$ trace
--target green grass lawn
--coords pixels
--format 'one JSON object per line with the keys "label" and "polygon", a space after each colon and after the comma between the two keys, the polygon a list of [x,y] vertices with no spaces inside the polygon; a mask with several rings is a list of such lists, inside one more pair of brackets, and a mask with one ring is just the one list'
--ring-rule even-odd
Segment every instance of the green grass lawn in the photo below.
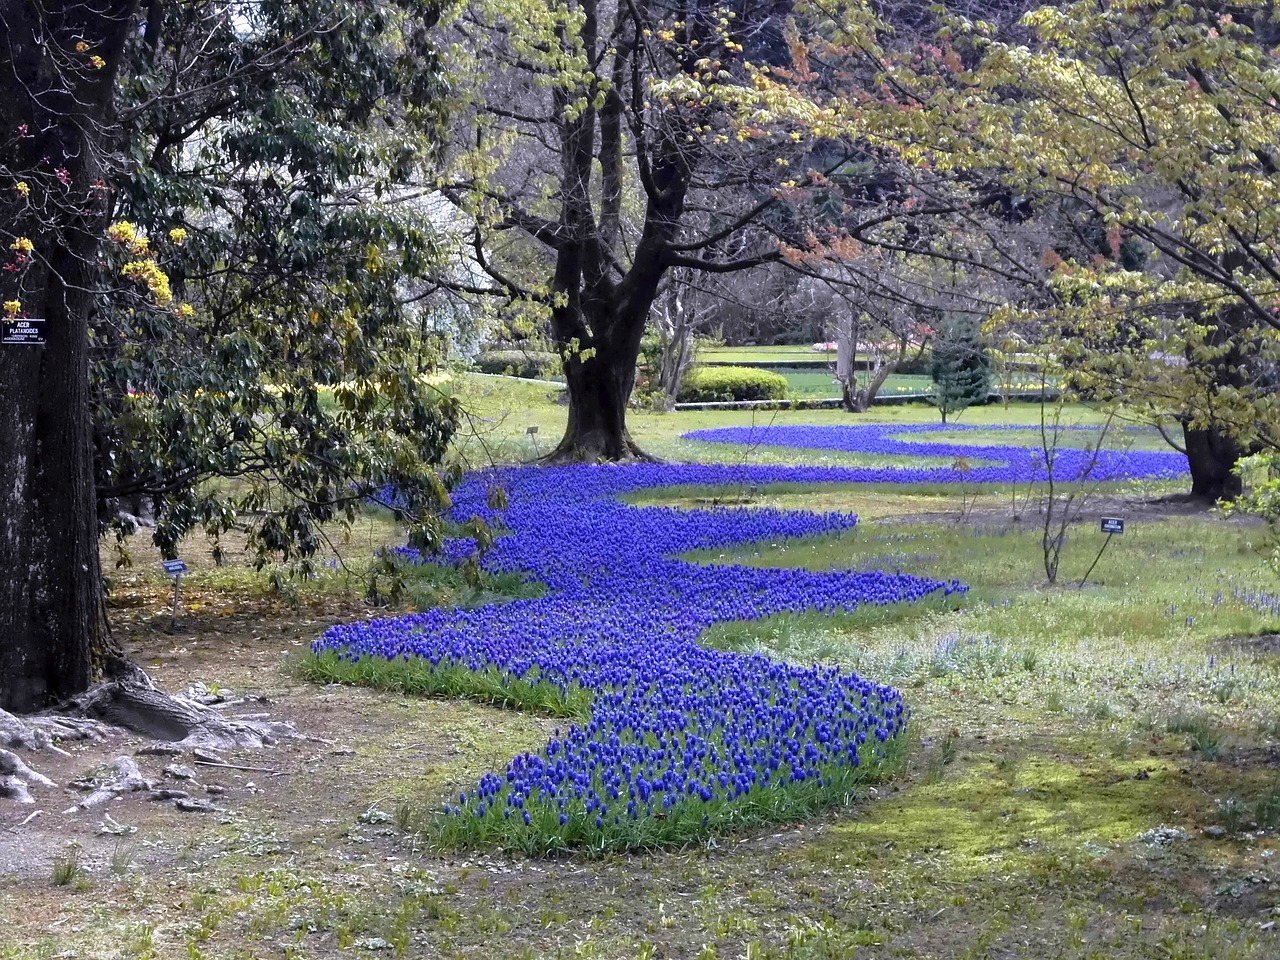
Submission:
{"label": "green grass lawn", "polygon": [[[1258,556],[1266,530],[1204,509],[1177,511],[1143,501],[1184,485],[1111,485],[1068,532],[1060,582],[1046,585],[1040,539],[1044,491],[1029,487],[785,486],[752,491],[650,490],[634,501],[708,508],[718,499],[750,505],[857,512],[862,522],[843,535],[696,555],[699,562],[814,568],[885,569],[961,579],[972,587],[963,604],[867,609],[835,617],[808,613],[719,626],[703,638],[711,646],[850,668],[904,689],[912,711],[912,759],[906,773],[857,804],[792,826],[756,829],[688,849],[619,856],[533,860],[502,852],[462,856],[431,851],[395,814],[407,800],[437,802],[520,750],[535,750],[563,719],[373,690],[350,690],[344,709],[363,719],[342,785],[358,812],[341,813],[324,844],[312,839],[315,825],[253,827],[280,833],[288,854],[207,858],[91,902],[76,892],[64,927],[24,920],[42,914],[26,887],[7,888],[0,909],[14,946],[0,945],[0,957],[105,956],[365,956],[662,958],[872,958],[1116,960],[1268,960],[1280,955],[1274,923],[1280,916],[1280,644],[1280,582]],[[629,414],[631,432],[645,448],[670,459],[826,464],[876,462],[856,454],[691,443],[679,435],[692,429],[755,423],[932,423],[938,414],[926,406],[897,406],[854,417],[837,411]],[[461,378],[451,386],[470,413],[456,448],[470,464],[531,457],[557,441],[567,414],[546,388],[491,378]],[[1038,444],[1039,406],[1014,404],[966,410],[965,425],[1022,424],[1027,431],[958,433],[959,440]],[[413,603],[491,600],[513,586],[495,579],[488,594],[470,596],[444,572],[425,571]],[[1082,589],[1076,584],[1102,545],[1098,512],[1129,518]],[[188,885],[178,920],[163,919],[173,884]],[[1079,405],[1065,411],[1070,423],[1098,424],[1097,413]],[[318,771],[343,760],[308,744]],[[1112,440],[1158,449],[1161,441],[1146,433]],[[161,918],[141,932],[135,917]]]}
{"label": "green grass lawn", "polygon": [[[1280,753],[1280,665],[1266,635],[1280,629],[1280,585],[1257,555],[1264,531],[1205,512],[1170,517],[1133,508],[1125,535],[1114,539],[1082,590],[1075,585],[1102,545],[1094,508],[1069,532],[1059,584],[1045,584],[1040,536],[1041,490],[897,486],[806,488],[797,485],[751,491],[651,490],[634,501],[707,507],[718,498],[759,505],[859,512],[864,522],[844,536],[696,557],[702,561],[816,568],[891,569],[962,579],[973,588],[962,608],[906,607],[834,617],[805,614],[715,628],[706,643],[796,660],[838,663],[907,689],[920,740],[912,770],[876,803],[812,825],[764,854],[658,855],[645,865],[700,890],[701,909],[667,905],[666,919],[643,937],[659,957],[674,942],[711,944],[701,956],[1157,957],[1258,958],[1280,954],[1267,924],[1280,898],[1270,892],[1275,834],[1245,828],[1280,818],[1280,779],[1270,758]],[[680,440],[688,429],[755,423],[936,423],[936,410],[906,405],[856,417],[837,412],[631,414],[631,430],[642,445],[664,457],[778,463],[864,463],[874,459],[831,451],[735,448]],[[1000,444],[1039,444],[1039,406],[1014,404],[969,409],[962,424],[1023,424],[1026,432],[984,431],[930,436]],[[1112,485],[1104,509],[1128,514],[1123,497],[1175,492],[1184,484]],[[536,415],[550,443],[564,422],[561,408],[524,406],[523,419]],[[1162,449],[1158,436],[1118,431],[1112,445]],[[630,897],[662,895],[621,866],[594,872],[628,876]],[[1068,407],[1064,422],[1097,425],[1094,410]],[[588,956],[613,956],[620,942],[602,936]],[[514,450],[527,441],[514,430],[502,430]],[[582,911],[558,900],[569,919]]]}
{"label": "green grass lawn", "polygon": [[[840,389],[832,370],[813,370],[782,367],[767,368],[787,379],[789,396],[799,398],[831,398],[840,396]],[[880,392],[882,396],[892,396],[898,394],[926,393],[931,389],[932,383],[929,377],[921,375],[895,375],[887,379]]]}
{"label": "green grass lawn", "polygon": [[699,351],[698,356],[703,361],[721,363],[784,363],[828,360],[834,364],[835,353],[814,350],[810,345],[794,345],[742,347],[706,347]]}
{"label": "green grass lawn", "polygon": [[[826,398],[839,397],[840,391],[833,370],[814,370],[781,366],[765,368],[787,379],[789,396],[797,398]],[[921,374],[891,374],[879,390],[878,396],[883,399],[901,395],[928,395],[932,389],[932,381],[929,376]],[[1040,389],[1040,382],[1030,375],[1015,373],[993,382],[992,389],[998,391],[1020,392]]]}
{"label": "green grass lawn", "polygon": [[[628,412],[628,428],[642,448],[664,459],[789,464],[807,463],[861,465],[920,464],[919,458],[878,458],[835,451],[800,451],[782,448],[746,448],[684,440],[682,434],[697,430],[726,426],[789,424],[843,425],[863,423],[940,423],[938,411],[926,403],[877,407],[862,415],[836,410],[771,411],[765,410],[725,410],[656,412],[634,409]],[[531,459],[550,450],[564,433],[568,406],[557,402],[562,393],[550,387],[502,378],[458,376],[449,387],[466,411],[455,446],[456,453],[472,465]],[[1023,402],[989,404],[965,410],[955,421],[965,426],[1020,424],[1028,427],[1028,434],[1002,432],[964,434],[970,442],[1039,445],[1040,405]],[[1064,407],[1063,425],[1098,425],[1105,421],[1099,413],[1081,404]],[[1134,442],[1144,449],[1168,449],[1155,434],[1141,433]],[[536,426],[538,433],[529,435],[528,428]]]}

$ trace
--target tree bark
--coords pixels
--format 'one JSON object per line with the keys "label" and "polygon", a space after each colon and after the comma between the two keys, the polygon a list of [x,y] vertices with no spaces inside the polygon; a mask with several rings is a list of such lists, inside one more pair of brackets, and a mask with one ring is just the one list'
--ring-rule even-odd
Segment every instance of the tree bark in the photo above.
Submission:
{"label": "tree bark", "polygon": [[837,325],[836,336],[837,353],[836,360],[836,379],[841,387],[842,408],[847,412],[858,412],[855,361],[859,339],[860,325],[853,318],[844,316]]}
{"label": "tree bark", "polygon": [[[1214,316],[1203,347],[1196,349],[1189,345],[1187,351],[1188,366],[1203,386],[1205,412],[1200,419],[1205,426],[1190,428],[1191,416],[1182,418],[1184,445],[1192,480],[1191,496],[1213,502],[1234,499],[1243,493],[1243,479],[1233,472],[1237,462],[1251,452],[1239,440],[1238,431],[1215,418],[1214,409],[1219,395],[1226,391],[1248,391],[1251,387],[1251,351],[1246,347],[1251,337],[1248,313],[1241,306],[1233,305],[1219,310]],[[1247,268],[1247,261],[1239,250],[1230,250],[1222,256],[1225,267],[1232,270]],[[1204,354],[1206,349],[1213,352],[1206,358]]]}
{"label": "tree bark", "polygon": [[666,288],[656,302],[654,317],[659,339],[659,368],[657,372],[656,391],[666,409],[670,409],[677,401],[692,359],[694,330],[698,324],[700,312],[697,303],[697,294],[690,284],[689,270],[679,269],[668,274]]}
{"label": "tree bark", "polygon": [[[0,18],[7,29],[9,61],[0,70],[0,130],[27,132],[2,150],[0,168],[20,174],[30,171],[30,202],[10,183],[0,184],[0,219],[8,229],[33,241],[33,261],[0,280],[6,298],[22,299],[24,315],[44,319],[45,346],[0,345],[0,645],[0,709],[27,712],[47,706],[90,686],[95,651],[104,652],[108,642],[103,616],[89,394],[88,322],[100,233],[102,157],[107,146],[112,88],[135,4],[124,0],[105,0],[101,4],[0,2]],[[95,69],[88,56],[100,56],[106,64]]]}
{"label": "tree bark", "polygon": [[1191,496],[1209,501],[1232,500],[1243,493],[1242,479],[1233,469],[1246,452],[1239,442],[1229,433],[1213,427],[1193,429],[1183,424],[1184,445],[1192,479]]}
{"label": "tree bark", "polygon": [[6,519],[0,542],[0,709],[24,712],[39,709],[89,686],[92,650],[103,646],[104,632],[101,616],[101,586],[88,398],[87,300],[78,252],[68,252],[67,259],[56,258],[45,291],[43,311],[48,342],[46,346],[6,347],[0,355],[0,408],[7,412],[0,429],[0,509]]}
{"label": "tree bark", "polygon": [[[551,463],[612,461],[649,458],[632,440],[626,426],[626,411],[634,385],[640,337],[626,338],[620,343],[598,335],[593,341],[595,353],[586,359],[571,357],[564,365],[569,401],[569,415],[565,433],[558,445],[544,460]],[[629,339],[635,339],[634,348],[630,347]],[[637,328],[643,331],[643,319]],[[621,333],[632,332],[624,328]]]}
{"label": "tree bark", "polygon": [[686,181],[678,181],[679,187],[661,208],[652,199],[647,207],[645,228],[630,267],[617,282],[610,278],[610,253],[595,239],[589,211],[567,209],[563,222],[589,238],[585,241],[566,243],[558,250],[553,288],[564,300],[552,309],[551,323],[553,338],[562,354],[569,401],[569,415],[564,437],[545,460],[551,463],[651,459],[632,440],[626,428],[626,411],[634,384],[643,333],[667,265],[663,259],[680,214]]}

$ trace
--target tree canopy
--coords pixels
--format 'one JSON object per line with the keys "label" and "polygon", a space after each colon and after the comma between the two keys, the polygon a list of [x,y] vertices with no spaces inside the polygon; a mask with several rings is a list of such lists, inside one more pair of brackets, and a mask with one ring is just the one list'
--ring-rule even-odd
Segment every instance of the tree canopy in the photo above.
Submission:
{"label": "tree canopy", "polygon": [[103,630],[97,554],[100,529],[114,520],[116,501],[144,497],[156,511],[156,542],[169,554],[196,524],[217,534],[245,524],[263,562],[274,556],[306,563],[321,545],[323,521],[352,516],[357,503],[394,485],[399,509],[424,521],[419,540],[438,538],[435,515],[446,494],[435,470],[453,429],[454,407],[424,376],[432,369],[413,304],[419,281],[437,265],[430,211],[421,205],[422,177],[439,141],[443,85],[430,35],[439,10],[430,1],[390,0],[375,4],[277,2],[229,7],[186,3],[2,5],[11,54],[0,77],[0,231],[11,255],[0,281],[7,316],[42,319],[46,344],[0,351],[0,398],[15,415],[4,430],[1,472],[10,523],[0,545],[3,596],[0,706],[34,706],[82,687],[109,646]]}
{"label": "tree canopy", "polygon": [[785,91],[803,88],[807,77],[791,73],[792,2],[741,2],[717,6],[679,0],[638,3],[491,3],[481,0],[461,6],[449,55],[466,108],[457,118],[463,129],[445,189],[476,221],[475,250],[491,284],[486,290],[545,316],[562,359],[570,397],[569,425],[553,459],[617,459],[638,454],[625,429],[625,416],[645,324],[666,271],[681,268],[724,274],[781,259],[774,233],[783,226],[766,215],[780,207],[777,190],[794,187],[808,165],[839,166],[840,149],[810,158],[812,134],[838,136],[833,111],[785,104]]}
{"label": "tree canopy", "polygon": [[[1086,395],[1180,427],[1198,494],[1215,497],[1239,490],[1231,469],[1245,451],[1279,445],[1280,238],[1276,34],[1271,5],[1125,0],[1041,7],[979,2],[924,10],[913,5],[741,0],[716,5],[686,0],[466,0],[442,18],[436,0],[80,3],[0,3],[8,50],[0,75],[0,303],[8,321],[37,321],[45,343],[0,349],[0,499],[0,635],[20,638],[0,651],[0,703],[40,704],[85,682],[102,634],[97,539],[124,507],[149,502],[166,553],[191,529],[248,525],[262,564],[274,556],[306,563],[322,543],[322,525],[392,485],[424,544],[440,537],[434,514],[447,497],[437,470],[455,425],[455,405],[433,386],[432,298],[438,290],[493,304],[503,321],[546,323],[569,387],[569,424],[552,460],[642,456],[625,429],[641,341],[657,299],[703,275],[782,267],[839,291],[850,316],[962,313],[966,325],[1032,337]],[[439,240],[444,203],[469,234],[465,266]]]}
{"label": "tree canopy", "polygon": [[944,52],[934,69],[897,69],[893,75],[907,94],[893,140],[917,161],[1006,187],[1032,215],[1052,207],[1069,215],[1078,243],[1041,242],[1038,279],[994,314],[995,324],[1030,324],[1050,341],[1078,385],[1095,397],[1112,397],[1158,421],[1172,416],[1182,425],[1196,492],[1213,498],[1239,491],[1230,469],[1244,448],[1277,443],[1274,403],[1280,238],[1274,195],[1280,184],[1275,143],[1280,76],[1273,52],[1276,31],[1271,5],[1250,1],[1227,10],[1218,5],[1157,0],[1112,0],[1106,3],[1043,7],[1023,18],[1029,35],[1013,40],[997,37],[983,23],[957,19],[945,29],[956,59]]}

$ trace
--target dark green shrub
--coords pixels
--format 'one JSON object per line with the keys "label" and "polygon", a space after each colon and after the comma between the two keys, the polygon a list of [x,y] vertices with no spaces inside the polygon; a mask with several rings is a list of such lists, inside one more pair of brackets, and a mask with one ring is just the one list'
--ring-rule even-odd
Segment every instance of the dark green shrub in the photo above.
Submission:
{"label": "dark green shrub", "polygon": [[766,370],[733,366],[699,367],[686,376],[678,398],[678,402],[718,402],[764,400],[780,400],[786,397],[788,386],[787,380],[781,375]]}
{"label": "dark green shrub", "polygon": [[930,375],[933,361],[932,350],[927,348],[921,351],[917,351],[912,347],[913,352],[895,367],[895,373],[902,375]]}
{"label": "dark green shrub", "polygon": [[475,363],[477,369],[484,373],[521,377],[533,379],[545,379],[558,375],[562,369],[556,354],[544,351],[528,350],[507,350],[487,351],[480,354]]}

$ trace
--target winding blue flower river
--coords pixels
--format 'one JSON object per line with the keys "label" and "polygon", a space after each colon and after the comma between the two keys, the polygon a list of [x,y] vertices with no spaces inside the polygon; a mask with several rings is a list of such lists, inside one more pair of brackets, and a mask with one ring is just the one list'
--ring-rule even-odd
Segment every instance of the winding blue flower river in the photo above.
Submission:
{"label": "winding blue flower river", "polygon": [[[1044,457],[1023,448],[901,441],[896,435],[929,433],[930,427],[736,427],[690,434],[690,439],[888,454],[911,454],[993,462],[964,471],[952,468],[779,467],[672,464],[499,469],[471,474],[454,493],[453,520],[480,517],[507,529],[481,562],[491,572],[519,572],[547,584],[547,595],[464,611],[441,610],[332,627],[312,646],[354,660],[367,657],[428,661],[432,667],[486,672],[593,692],[590,718],[554,737],[536,754],[522,754],[449,804],[447,815],[562,832],[569,842],[591,842],[592,833],[637,820],[730,806],[802,783],[820,783],[867,760],[877,745],[903,733],[908,717],[900,691],[835,667],[782,664],[762,655],[706,650],[696,640],[710,625],[808,610],[843,611],[964,594],[967,586],[900,573],[769,569],[687,562],[681,554],[846,531],[858,522],[853,514],[751,509],[686,510],[624,505],[620,496],[654,487],[887,482],[914,483],[1025,481],[1044,477]],[[1108,453],[1094,460],[1078,451],[1063,451],[1054,468],[1058,479],[1168,477],[1185,472],[1185,459],[1174,454]],[[465,540],[449,544],[447,559],[469,556],[475,545]],[[490,506],[495,487],[506,493],[505,509]]]}

